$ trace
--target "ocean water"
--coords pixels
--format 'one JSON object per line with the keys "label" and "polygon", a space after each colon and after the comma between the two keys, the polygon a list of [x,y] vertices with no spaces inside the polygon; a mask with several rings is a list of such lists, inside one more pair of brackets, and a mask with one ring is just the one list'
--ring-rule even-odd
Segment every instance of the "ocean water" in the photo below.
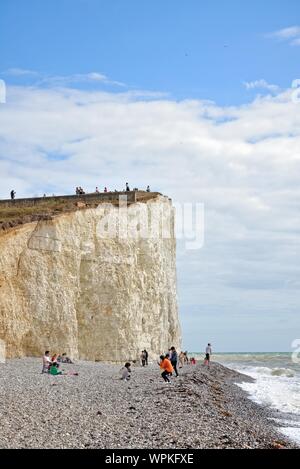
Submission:
{"label": "ocean water", "polygon": [[[246,391],[251,399],[260,404],[266,405],[275,410],[280,411],[278,421],[280,425],[280,431],[293,440],[300,444],[300,363],[293,362],[291,353],[228,353],[213,355],[212,359],[232,369],[250,376],[255,379],[255,383],[242,383],[238,385]],[[202,358],[204,354],[201,355],[197,354],[197,358]]]}

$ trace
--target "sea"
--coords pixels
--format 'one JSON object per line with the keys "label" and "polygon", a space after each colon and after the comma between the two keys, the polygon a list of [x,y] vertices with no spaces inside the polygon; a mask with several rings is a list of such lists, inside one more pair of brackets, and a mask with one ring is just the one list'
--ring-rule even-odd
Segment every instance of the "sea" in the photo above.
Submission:
{"label": "sea", "polygon": [[[251,399],[257,403],[267,406],[276,411],[277,409],[279,417],[273,419],[278,421],[280,431],[294,441],[300,444],[300,360],[293,360],[292,353],[226,353],[222,354],[214,354],[211,361],[216,361],[231,369],[238,371],[255,379],[253,383],[244,382],[238,384],[242,389],[246,391]],[[194,354],[195,358],[200,359],[205,355]]]}

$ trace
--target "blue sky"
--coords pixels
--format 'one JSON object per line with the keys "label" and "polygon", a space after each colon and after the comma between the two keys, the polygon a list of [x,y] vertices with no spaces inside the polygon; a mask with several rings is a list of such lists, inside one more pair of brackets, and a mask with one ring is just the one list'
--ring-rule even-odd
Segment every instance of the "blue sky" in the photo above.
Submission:
{"label": "blue sky", "polygon": [[15,0],[2,0],[0,6],[0,78],[7,84],[7,103],[0,105],[0,197],[4,199],[12,186],[19,196],[71,192],[78,183],[91,190],[96,186],[122,187],[126,179],[139,186],[147,185],[168,194],[177,202],[203,202],[205,206],[205,245],[200,251],[186,251],[183,244],[178,242],[178,289],[184,348],[199,350],[210,340],[218,351],[285,351],[300,333],[299,297],[300,229],[298,218],[299,200],[300,103],[293,101],[292,81],[300,77],[300,4],[298,0],[240,1],[150,1],[53,0],[48,2]]}
{"label": "blue sky", "polygon": [[1,69],[19,68],[33,70],[49,75],[70,75],[98,70],[130,87],[169,93],[176,99],[193,98],[214,100],[221,105],[230,105],[248,101],[254,94],[247,92],[242,84],[261,77],[284,88],[290,86],[291,77],[297,76],[299,68],[299,47],[286,47],[286,42],[276,43],[266,39],[264,35],[294,24],[300,13],[300,6],[298,0],[234,1],[215,1],[207,2],[191,0],[185,2],[170,0],[148,2],[119,0],[110,1],[100,0],[54,0],[49,2],[14,0],[2,0],[0,23]]}

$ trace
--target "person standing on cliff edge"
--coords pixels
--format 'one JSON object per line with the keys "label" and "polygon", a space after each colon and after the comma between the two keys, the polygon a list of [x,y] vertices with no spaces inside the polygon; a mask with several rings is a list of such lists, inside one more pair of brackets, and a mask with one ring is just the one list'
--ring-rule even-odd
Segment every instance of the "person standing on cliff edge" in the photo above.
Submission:
{"label": "person standing on cliff edge", "polygon": [[12,189],[10,193],[11,199],[12,200],[16,199],[15,198],[16,192],[13,190]]}

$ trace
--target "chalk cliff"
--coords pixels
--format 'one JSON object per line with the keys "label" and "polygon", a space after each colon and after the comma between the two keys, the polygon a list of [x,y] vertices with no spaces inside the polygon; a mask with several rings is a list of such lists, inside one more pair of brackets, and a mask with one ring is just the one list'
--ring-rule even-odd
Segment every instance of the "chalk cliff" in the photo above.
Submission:
{"label": "chalk cliff", "polygon": [[0,235],[0,339],[5,340],[7,357],[40,355],[46,350],[69,353],[74,358],[109,361],[120,361],[137,358],[145,347],[153,358],[173,345],[180,347],[180,328],[178,318],[176,291],[176,261],[174,227],[174,210],[168,197],[159,196],[144,202],[131,204],[127,208],[102,203],[96,208],[86,208],[52,217],[52,219],[24,224]]}

